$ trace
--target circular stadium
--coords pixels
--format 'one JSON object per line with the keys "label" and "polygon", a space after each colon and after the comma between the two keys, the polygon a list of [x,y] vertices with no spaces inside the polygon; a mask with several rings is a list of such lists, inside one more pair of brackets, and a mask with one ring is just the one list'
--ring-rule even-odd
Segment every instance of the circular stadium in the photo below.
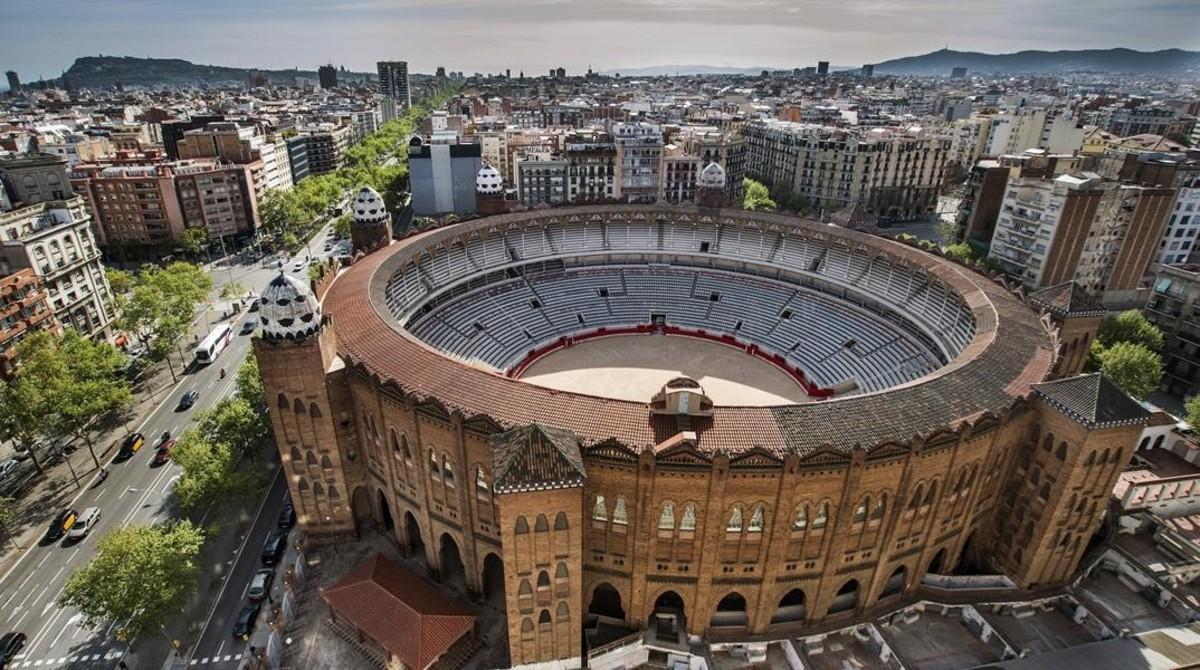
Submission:
{"label": "circular stadium", "polygon": [[[1079,539],[1046,552],[1012,527],[1031,504],[1048,529],[1056,498],[1026,487],[1028,468],[1061,469],[1037,448],[1044,431],[1064,432],[1065,412],[1087,398],[1072,380],[1050,382],[1059,353],[1054,325],[1020,293],[969,268],[902,242],[788,216],[694,206],[599,205],[504,213],[412,234],[398,241],[363,240],[364,255],[315,285],[323,318],[317,336],[267,326],[257,352],[269,395],[278,395],[277,430],[303,521],[314,536],[344,537],[366,518],[393,533],[397,543],[441,578],[458,574],[467,591],[481,598],[503,597],[513,664],[579,655],[580,628],[591,646],[633,630],[702,635],[713,641],[763,638],[840,625],[913,602],[965,569],[1022,589],[1062,581],[1080,560]],[[1091,512],[1071,517],[1075,534],[1099,519]],[[318,419],[326,414],[341,418],[322,433]],[[330,491],[349,491],[349,506]],[[328,408],[303,406],[326,397]]]}

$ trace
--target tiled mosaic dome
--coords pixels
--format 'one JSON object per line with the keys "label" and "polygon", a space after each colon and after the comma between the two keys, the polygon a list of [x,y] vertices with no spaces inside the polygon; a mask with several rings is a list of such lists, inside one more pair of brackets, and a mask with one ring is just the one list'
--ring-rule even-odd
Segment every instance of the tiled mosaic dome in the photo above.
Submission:
{"label": "tiled mosaic dome", "polygon": [[484,164],[477,174],[476,181],[477,192],[481,194],[497,194],[503,191],[502,178],[498,171],[489,164]]}
{"label": "tiled mosaic dome", "polygon": [[275,341],[304,339],[316,333],[321,328],[321,311],[320,306],[311,290],[302,280],[282,272],[264,288],[260,301],[261,307],[259,314],[264,339]]}
{"label": "tiled mosaic dome", "polygon": [[713,162],[703,169],[697,180],[697,185],[700,188],[717,189],[724,189],[726,182],[726,174],[724,169],[717,163]]}
{"label": "tiled mosaic dome", "polygon": [[387,223],[389,216],[383,199],[379,193],[370,187],[364,187],[357,194],[352,204],[353,225],[358,227],[365,226],[375,226]]}

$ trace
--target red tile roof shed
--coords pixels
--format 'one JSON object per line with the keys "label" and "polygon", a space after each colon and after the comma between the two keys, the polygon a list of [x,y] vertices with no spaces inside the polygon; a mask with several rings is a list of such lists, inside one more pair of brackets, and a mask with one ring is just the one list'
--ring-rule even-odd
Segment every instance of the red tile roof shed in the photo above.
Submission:
{"label": "red tile roof shed", "polygon": [[395,562],[377,553],[330,587],[323,590],[322,597],[334,612],[351,623],[384,649],[401,660],[406,667],[422,670],[432,665],[461,638],[472,630],[475,616],[456,604]]}

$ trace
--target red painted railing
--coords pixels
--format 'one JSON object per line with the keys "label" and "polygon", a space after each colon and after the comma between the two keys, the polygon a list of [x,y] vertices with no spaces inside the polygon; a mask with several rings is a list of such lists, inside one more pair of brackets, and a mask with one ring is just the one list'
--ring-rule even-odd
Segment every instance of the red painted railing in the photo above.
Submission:
{"label": "red painted railing", "polygon": [[505,373],[508,378],[518,378],[534,363],[543,357],[557,350],[567,348],[584,341],[597,338],[637,334],[650,334],[659,333],[667,335],[697,338],[736,348],[781,370],[802,387],[809,396],[819,399],[831,397],[834,390],[822,387],[809,380],[802,369],[789,363],[782,355],[761,349],[758,345],[741,341],[731,335],[667,325],[663,326],[645,324],[636,326],[602,327],[560,337],[546,344],[529,350],[525,356]]}

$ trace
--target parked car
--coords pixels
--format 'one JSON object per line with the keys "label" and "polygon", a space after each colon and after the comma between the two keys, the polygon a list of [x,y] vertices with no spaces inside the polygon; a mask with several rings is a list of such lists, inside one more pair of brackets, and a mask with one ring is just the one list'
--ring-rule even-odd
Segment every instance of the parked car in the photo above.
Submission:
{"label": "parked car", "polygon": [[237,616],[233,629],[233,635],[240,639],[248,639],[253,630],[261,609],[260,605],[256,603],[247,606],[242,609]]}
{"label": "parked car", "polygon": [[306,268],[306,263],[301,260],[297,260],[291,267],[291,272],[297,273],[302,271]]}
{"label": "parked car", "polygon": [[199,396],[199,392],[193,389],[186,392],[181,396],[177,409],[177,411],[185,411],[191,408],[197,400]]}
{"label": "parked car", "polygon": [[7,668],[9,664],[15,656],[19,654],[26,642],[26,634],[19,632],[10,632],[0,637],[0,668]]}
{"label": "parked car", "polygon": [[260,308],[260,300],[254,300],[251,302],[248,312],[257,312]]}
{"label": "parked car", "polygon": [[99,522],[101,517],[101,513],[99,507],[90,507],[83,510],[66,534],[67,540],[83,540]]}
{"label": "parked car", "polygon": [[156,451],[152,461],[152,465],[157,466],[163,465],[169,461],[171,450],[175,443],[175,439],[169,439],[167,442],[160,444]]}
{"label": "parked car", "polygon": [[241,334],[245,335],[253,333],[257,325],[255,319],[251,318],[244,321],[241,327]]}
{"label": "parked car", "polygon": [[145,438],[143,434],[138,431],[127,436],[123,442],[117,457],[120,460],[125,460],[131,457],[142,447],[145,442]]}
{"label": "parked car", "polygon": [[267,568],[256,571],[253,576],[247,592],[247,596],[251,602],[257,602],[261,601],[267,597],[272,586],[275,573],[274,569]]}
{"label": "parked car", "polygon": [[286,531],[291,529],[296,524],[296,515],[294,506],[291,502],[287,502],[281,510],[278,522],[278,527]]}
{"label": "parked car", "polygon": [[19,466],[19,461],[15,458],[8,458],[0,462],[0,479],[4,479],[11,474],[16,471]]}
{"label": "parked car", "polygon": [[52,521],[44,536],[45,543],[51,543],[56,541],[63,537],[74,525],[78,518],[78,514],[74,509],[68,508],[60,512]]}
{"label": "parked car", "polygon": [[286,534],[282,533],[272,533],[265,542],[262,554],[262,563],[266,566],[275,566],[281,561],[286,550]]}

